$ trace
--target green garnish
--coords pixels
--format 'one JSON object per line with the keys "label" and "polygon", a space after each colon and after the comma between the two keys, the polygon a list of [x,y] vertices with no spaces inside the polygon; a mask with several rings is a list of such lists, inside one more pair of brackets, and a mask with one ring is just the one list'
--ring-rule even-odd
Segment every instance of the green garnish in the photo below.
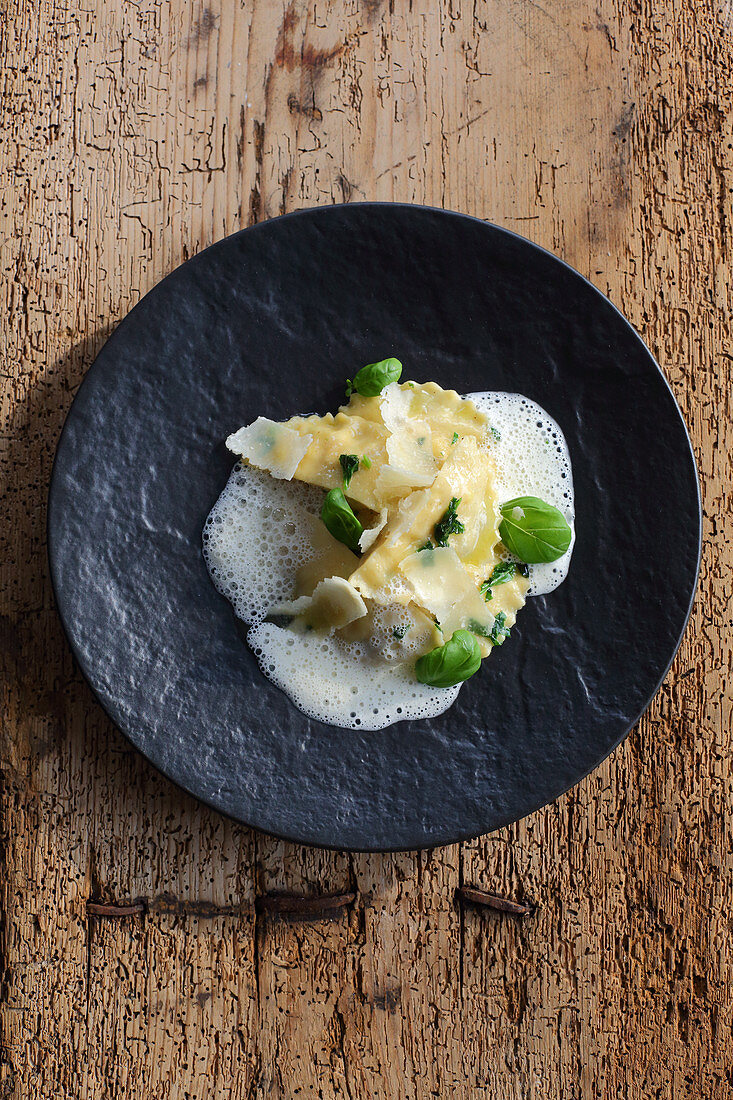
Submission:
{"label": "green garnish", "polygon": [[410,629],[409,625],[405,624],[405,625],[393,629],[392,634],[394,638],[398,640],[402,640]]}
{"label": "green garnish", "polygon": [[364,454],[361,459],[361,463],[364,468],[369,469],[372,467],[372,463],[368,456]]}
{"label": "green garnish", "polygon": [[497,442],[501,442],[501,435],[498,429],[492,426],[489,427],[489,432],[493,438]]}
{"label": "green garnish", "polygon": [[321,518],[329,532],[339,541],[357,553],[359,540],[363,531],[363,526],[350,507],[341,489],[332,489],[326,495],[321,512]]}
{"label": "green garnish", "polygon": [[503,644],[505,638],[509,636],[510,630],[505,626],[506,616],[504,612],[500,611],[497,615],[490,635],[490,639],[493,645],[497,646]]}
{"label": "green garnish", "polygon": [[510,500],[501,506],[502,519],[499,526],[500,537],[507,549],[521,561],[529,564],[551,562],[561,557],[569,547],[572,535],[570,528],[561,512],[553,506],[536,497],[524,496]]}
{"label": "green garnish", "polygon": [[463,533],[465,529],[463,524],[457,517],[457,509],[462,499],[453,497],[451,500],[442,518],[436,523],[434,530],[435,539],[437,546],[444,547],[448,545],[448,539],[450,535]]}
{"label": "green garnish", "polygon": [[510,581],[518,570],[517,563],[513,562],[501,562],[495,566],[489,578],[482,582],[479,588],[479,590],[487,602],[493,597],[492,587]]}
{"label": "green garnish", "polygon": [[469,620],[468,624],[468,629],[474,634],[487,638],[494,646],[503,644],[505,638],[509,636],[510,630],[505,627],[506,616],[504,612],[499,612],[496,616],[493,624],[490,628],[480,623],[474,619]]}
{"label": "green garnish", "polygon": [[455,444],[458,440],[459,436],[457,432],[454,432],[453,435],[451,442],[451,446]]}
{"label": "green garnish", "polygon": [[433,544],[429,538],[424,544],[417,548],[417,553],[427,550],[433,550],[434,548]]}
{"label": "green garnish", "polygon": [[419,682],[438,688],[454,686],[468,679],[478,671],[481,663],[481,651],[474,635],[466,630],[456,630],[448,642],[419,658],[415,665],[416,676]]}
{"label": "green garnish", "polygon": [[343,474],[343,488],[347,490],[353,476],[359,468],[359,456],[351,454],[340,454],[339,459]]}
{"label": "green garnish", "polygon": [[365,366],[357,373],[353,381],[347,379],[346,397],[350,397],[354,392],[367,397],[379,395],[386,386],[399,380],[402,370],[402,363],[397,358],[389,358],[382,361]]}

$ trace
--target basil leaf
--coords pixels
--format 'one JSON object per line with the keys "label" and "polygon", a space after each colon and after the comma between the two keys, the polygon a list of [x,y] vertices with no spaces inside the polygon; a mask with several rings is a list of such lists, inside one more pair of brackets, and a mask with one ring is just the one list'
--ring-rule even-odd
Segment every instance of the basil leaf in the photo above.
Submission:
{"label": "basil leaf", "polygon": [[492,587],[509,581],[513,578],[517,571],[517,563],[513,562],[501,562],[495,566],[489,578],[481,583],[479,590],[487,602],[492,599],[493,594]]}
{"label": "basil leaf", "polygon": [[433,544],[429,538],[425,543],[417,548],[417,553],[427,550],[433,550],[434,548]]}
{"label": "basil leaf", "polygon": [[451,442],[451,446],[456,444],[455,443],[458,441],[459,437],[458,433],[454,431],[453,436]]}
{"label": "basil leaf", "polygon": [[441,688],[454,686],[468,679],[478,671],[481,663],[481,651],[474,635],[466,630],[457,630],[445,644],[420,657],[416,663],[415,670],[418,681],[431,686]]}
{"label": "basil leaf", "polygon": [[326,496],[321,511],[321,518],[329,532],[338,540],[357,553],[360,536],[363,532],[363,526],[350,507],[341,489],[336,488],[329,491]]}
{"label": "basil leaf", "polygon": [[343,485],[344,489],[348,489],[351,480],[353,476],[359,468],[359,456],[351,454],[340,454],[339,459],[343,474]]}
{"label": "basil leaf", "polygon": [[369,469],[372,467],[372,463],[368,455],[364,454],[361,459],[361,463],[364,468]]}
{"label": "basil leaf", "polygon": [[499,531],[502,541],[509,551],[522,561],[530,564],[552,562],[561,557],[569,547],[571,539],[571,530],[562,514],[558,509],[536,497],[524,496],[510,500],[501,506],[502,519],[499,526]]}
{"label": "basil leaf", "polygon": [[402,370],[402,363],[397,358],[389,358],[382,361],[370,364],[362,368],[356,375],[353,381],[347,379],[347,398],[355,391],[364,397],[378,396],[386,386],[399,380]]}
{"label": "basil leaf", "polygon": [[463,533],[465,529],[463,523],[458,520],[457,515],[457,508],[462,498],[451,498],[451,500],[444,514],[435,526],[434,533],[436,544],[440,547],[444,547],[448,545],[448,537],[452,534],[458,534]]}
{"label": "basil leaf", "polygon": [[408,624],[403,625],[393,629],[392,632],[393,637],[398,640],[402,640],[408,632],[410,628]]}

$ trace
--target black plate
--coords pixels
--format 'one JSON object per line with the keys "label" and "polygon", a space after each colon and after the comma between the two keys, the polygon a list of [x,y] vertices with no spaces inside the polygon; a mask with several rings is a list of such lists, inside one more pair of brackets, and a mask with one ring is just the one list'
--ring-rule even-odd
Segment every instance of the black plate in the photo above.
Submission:
{"label": "black plate", "polygon": [[[701,521],[696,469],[684,423],[665,379],[644,344],[613,306],[574,270],[520,237],[466,216],[414,206],[363,204],[304,211],[241,232],[204,251],[168,276],[121,323],[89,372],[68,415],[53,471],[49,510],[50,561],[57,602],[75,656],[102,705],[125,734],[163,773],[204,801],[253,826],[292,839],[338,848],[385,849],[425,847],[479,835],[525,815],[568,789],[605,757],[643,713],[671,663],[687,620],[698,571]],[[279,420],[298,411],[336,409],[346,380],[364,363],[390,355],[404,361],[404,376],[466,391],[517,390],[538,402],[560,423],[570,447],[576,487],[577,539],[569,579],[549,597],[530,600],[512,634],[444,715],[375,732],[344,731],[308,719],[260,673],[228,603],[214,590],[201,557],[201,528],[233,465],[222,443],[227,434],[261,414]]]}

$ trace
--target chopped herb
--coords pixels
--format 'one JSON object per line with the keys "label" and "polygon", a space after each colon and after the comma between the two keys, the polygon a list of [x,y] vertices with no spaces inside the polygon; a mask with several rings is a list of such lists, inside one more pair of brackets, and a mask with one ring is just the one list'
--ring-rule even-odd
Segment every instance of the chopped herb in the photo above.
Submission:
{"label": "chopped herb", "polygon": [[523,562],[517,562],[517,570],[523,577],[528,578],[529,576],[529,568],[527,564]]}
{"label": "chopped herb", "polygon": [[495,442],[501,442],[501,435],[498,429],[490,425],[489,431]]}
{"label": "chopped herb", "polygon": [[392,634],[394,638],[398,640],[402,640],[408,632],[410,628],[408,624],[403,625],[403,626],[393,629]]}
{"label": "chopped herb", "polygon": [[361,459],[361,463],[364,468],[369,469],[372,467],[372,463],[368,456],[364,454]]}
{"label": "chopped herb", "polygon": [[451,442],[451,446],[456,444],[455,443],[458,441],[459,437],[458,433],[454,431],[453,436]]}
{"label": "chopped herb", "polygon": [[444,547],[448,545],[448,539],[450,535],[463,533],[465,529],[463,523],[457,518],[457,509],[462,499],[453,497],[451,500],[444,514],[435,526],[434,533],[436,544],[440,547]]}
{"label": "chopped herb", "polygon": [[479,589],[484,598],[487,602],[492,599],[493,594],[492,587],[506,582],[512,579],[517,571],[517,563],[513,562],[502,562],[495,566],[489,578],[481,583]]}
{"label": "chopped herb", "polygon": [[429,550],[433,550],[434,548],[433,544],[429,538],[424,544],[419,547],[416,552],[418,553],[422,551]]}
{"label": "chopped herb", "polygon": [[425,436],[419,436],[416,441],[418,446],[422,446],[425,442]]}
{"label": "chopped herb", "polygon": [[506,616],[504,612],[499,612],[496,617],[493,624],[490,628],[483,625],[474,619],[469,620],[467,627],[472,633],[486,638],[495,646],[501,645],[510,633],[509,629],[505,627]]}
{"label": "chopped herb", "polygon": [[407,385],[410,386],[408,387],[413,389],[415,388],[415,384],[412,382],[408,382]]}
{"label": "chopped herb", "polygon": [[351,454],[340,454],[339,460],[343,473],[343,485],[344,489],[348,489],[350,483],[353,476],[357,471],[359,467],[359,456]]}
{"label": "chopped herb", "polygon": [[510,630],[505,625],[506,617],[505,613],[500,611],[497,615],[494,624],[490,637],[491,642],[497,646],[503,644],[505,638],[509,636]]}
{"label": "chopped herb", "polygon": [[481,624],[475,619],[470,619],[467,624],[467,629],[473,633],[487,638],[491,638],[491,629],[488,627]]}

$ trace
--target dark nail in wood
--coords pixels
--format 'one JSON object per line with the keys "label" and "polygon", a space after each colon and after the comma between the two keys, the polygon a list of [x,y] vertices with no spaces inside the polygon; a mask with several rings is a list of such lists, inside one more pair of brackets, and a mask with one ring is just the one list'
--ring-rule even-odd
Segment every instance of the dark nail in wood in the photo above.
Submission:
{"label": "dark nail in wood", "polygon": [[497,896],[482,890],[470,887],[459,887],[456,892],[458,898],[463,902],[491,909],[495,911],[520,916],[529,915],[532,911],[530,906],[508,899]]}
{"label": "dark nail in wood", "polygon": [[256,899],[256,907],[259,912],[282,916],[291,919],[314,919],[333,915],[353,904],[356,896],[354,892],[339,894],[308,896],[273,892],[262,895]]}
{"label": "dark nail in wood", "polygon": [[[191,916],[206,918],[249,915],[252,909],[233,904],[218,904],[205,900],[181,900],[170,894],[163,894],[151,899],[138,899],[128,904],[104,903],[88,901],[86,906],[88,915],[109,918],[120,918],[145,913]],[[339,911],[354,903],[355,893],[308,896],[273,892],[258,897],[255,903],[257,911],[281,916],[292,920],[303,919],[315,919],[337,915]]]}
{"label": "dark nail in wood", "polygon": [[145,912],[146,908],[145,902],[141,900],[128,904],[106,904],[87,901],[86,907],[88,915],[113,918],[120,918]]}

